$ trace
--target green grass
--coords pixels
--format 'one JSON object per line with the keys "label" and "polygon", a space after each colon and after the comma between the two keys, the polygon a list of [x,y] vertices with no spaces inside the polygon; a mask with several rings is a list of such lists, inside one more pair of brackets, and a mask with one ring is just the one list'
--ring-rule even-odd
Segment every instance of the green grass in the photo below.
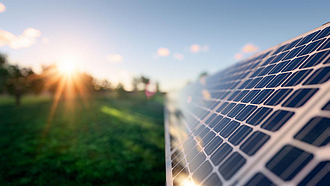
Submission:
{"label": "green grass", "polygon": [[165,181],[163,111],[161,98],[150,100],[139,98],[114,99],[110,98],[97,98],[85,100],[76,100],[70,110],[64,100],[60,102],[53,117],[52,122],[48,122],[52,103],[52,98],[41,98],[29,97],[23,98],[21,106],[17,107],[13,105],[14,101],[3,96],[0,101],[0,185],[112,185],[164,185]]}

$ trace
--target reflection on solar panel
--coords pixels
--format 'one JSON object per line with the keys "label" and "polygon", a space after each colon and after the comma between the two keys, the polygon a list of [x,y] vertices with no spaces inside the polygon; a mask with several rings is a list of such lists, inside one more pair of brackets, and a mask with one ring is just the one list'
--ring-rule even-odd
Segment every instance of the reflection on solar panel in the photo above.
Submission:
{"label": "reflection on solar panel", "polygon": [[246,60],[188,86],[178,92],[169,93],[167,97],[165,131],[167,185],[282,185],[286,184],[297,185],[316,185],[329,184],[330,178],[330,108],[330,25],[328,24],[273,47],[257,54]]}

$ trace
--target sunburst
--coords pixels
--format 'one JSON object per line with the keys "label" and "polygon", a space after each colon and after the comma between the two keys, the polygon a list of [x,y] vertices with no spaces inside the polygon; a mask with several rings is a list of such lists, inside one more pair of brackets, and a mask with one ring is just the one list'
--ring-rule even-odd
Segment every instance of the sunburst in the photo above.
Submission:
{"label": "sunburst", "polygon": [[55,86],[56,90],[54,94],[54,98],[46,125],[44,135],[46,135],[51,124],[56,110],[59,102],[64,96],[65,104],[65,108],[70,112],[74,111],[75,102],[75,98],[78,94],[82,99],[84,104],[89,108],[88,103],[85,98],[89,95],[87,93],[88,91],[83,81],[82,74],[78,72],[77,67],[79,60],[73,57],[64,57],[54,66],[45,71],[41,77],[46,79],[46,89],[51,89],[49,88]]}

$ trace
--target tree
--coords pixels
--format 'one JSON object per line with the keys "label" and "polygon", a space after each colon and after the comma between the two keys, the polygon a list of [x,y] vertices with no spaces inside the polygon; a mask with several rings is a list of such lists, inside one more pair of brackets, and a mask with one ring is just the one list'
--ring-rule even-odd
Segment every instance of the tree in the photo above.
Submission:
{"label": "tree", "polygon": [[111,84],[108,80],[105,80],[101,81],[101,86],[100,84],[101,88],[100,90],[103,92],[109,91],[111,88]]}
{"label": "tree", "polygon": [[126,98],[128,95],[124,88],[124,86],[120,83],[119,83],[116,88],[117,89],[115,89],[119,98]]}
{"label": "tree", "polygon": [[150,79],[146,77],[142,76],[141,77],[141,81],[144,85],[145,89],[147,85],[150,81]]}
{"label": "tree", "polygon": [[36,94],[38,94],[42,92],[44,88],[44,81],[41,77],[40,75],[36,74],[29,68],[19,68],[19,66],[15,65],[9,65],[7,61],[7,57],[5,55],[1,54],[0,55],[0,93],[2,92],[6,92],[10,94],[10,95],[14,95],[15,99],[16,105],[20,105],[22,95],[28,92],[32,92]]}
{"label": "tree", "polygon": [[[85,91],[81,93],[89,93],[87,94],[94,92],[95,90],[95,79],[90,75],[86,73],[77,73],[77,78],[80,83],[81,84],[76,84],[76,86],[81,86],[81,90]],[[77,89],[80,87],[76,88]],[[77,91],[76,89],[75,91]]]}
{"label": "tree", "polygon": [[133,91],[137,91],[138,90],[138,86],[141,82],[141,78],[134,77],[132,81]]}
{"label": "tree", "polygon": [[60,78],[56,77],[57,68],[56,65],[52,65],[48,66],[43,66],[43,68],[41,76],[44,77],[44,81],[48,83],[45,86],[46,90],[50,92],[51,94],[55,95],[57,89],[60,83]]}
{"label": "tree", "polygon": [[7,61],[6,56],[0,53],[0,93],[4,92],[7,78],[8,78],[9,74],[7,68],[6,70],[6,65]]}
{"label": "tree", "polygon": [[39,75],[34,73],[29,75],[28,79],[31,84],[30,88],[32,92],[33,93],[37,95],[44,91],[45,85],[45,83],[46,79],[41,75]]}
{"label": "tree", "polygon": [[199,84],[200,83],[203,85],[207,84],[206,83],[206,78],[208,75],[208,73],[204,71],[205,72],[202,72],[198,77]]}
{"label": "tree", "polygon": [[156,82],[156,91],[159,92],[160,92],[159,86],[159,82]]}
{"label": "tree", "polygon": [[26,93],[31,86],[31,82],[29,78],[30,78],[32,74],[34,74],[32,70],[24,68],[25,69],[21,69],[16,65],[10,65],[8,68],[9,76],[6,82],[6,84],[7,90],[9,94],[14,95],[16,104],[17,106],[20,105],[21,102],[21,98],[24,93]]}
{"label": "tree", "polygon": [[208,77],[208,72],[205,71],[201,73],[200,74],[198,77],[198,79],[205,78],[207,75]]}

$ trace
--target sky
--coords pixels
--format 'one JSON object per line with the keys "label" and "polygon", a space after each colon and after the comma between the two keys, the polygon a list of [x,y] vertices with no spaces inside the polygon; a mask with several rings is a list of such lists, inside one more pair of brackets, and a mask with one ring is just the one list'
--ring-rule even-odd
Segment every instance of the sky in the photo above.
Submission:
{"label": "sky", "polygon": [[107,0],[55,0],[36,0],[32,1],[20,0],[0,0],[0,52],[9,55],[10,63],[19,65],[23,67],[31,67],[38,72],[41,66],[71,60],[76,61],[79,70],[87,72],[99,79],[107,79],[115,83],[122,82],[128,90],[132,76],[147,76],[153,81],[159,81],[161,90],[166,91],[174,90],[183,86],[189,81],[195,81],[200,73],[205,71],[211,74],[227,67],[251,55],[256,52],[264,50],[322,25],[330,20],[330,1],[284,1],[280,0],[274,1],[226,1],[222,0],[214,1],[175,1],[147,0],[143,1],[135,0],[128,1],[124,0],[113,1]]}

